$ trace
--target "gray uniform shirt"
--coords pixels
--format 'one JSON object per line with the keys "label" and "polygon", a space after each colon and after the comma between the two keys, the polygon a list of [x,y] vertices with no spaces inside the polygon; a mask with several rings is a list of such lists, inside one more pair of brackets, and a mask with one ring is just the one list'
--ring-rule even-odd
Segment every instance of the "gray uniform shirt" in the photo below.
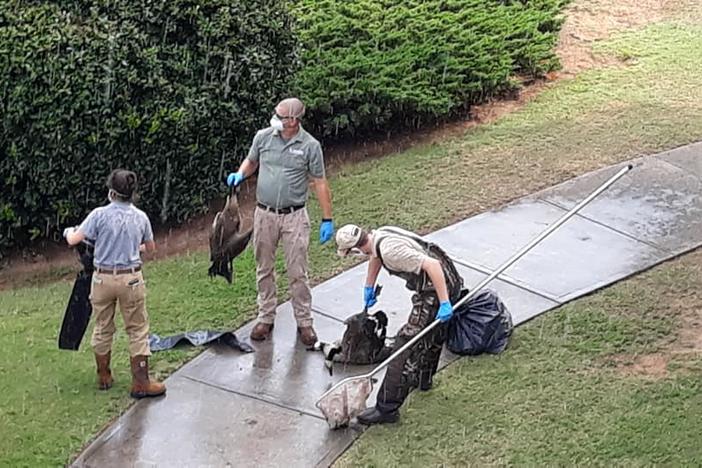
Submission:
{"label": "gray uniform shirt", "polygon": [[88,238],[95,241],[94,258],[94,267],[124,269],[141,265],[139,247],[142,243],[153,240],[153,233],[150,221],[145,213],[130,203],[112,202],[108,205],[94,209],[86,218],[78,229]]}
{"label": "gray uniform shirt", "polygon": [[258,202],[273,208],[283,208],[304,205],[308,196],[309,176],[316,178],[321,178],[325,176],[323,156],[320,143],[300,126],[298,135],[287,141],[282,138],[277,130],[270,127],[256,133],[247,158],[259,164],[259,170],[256,195]]}

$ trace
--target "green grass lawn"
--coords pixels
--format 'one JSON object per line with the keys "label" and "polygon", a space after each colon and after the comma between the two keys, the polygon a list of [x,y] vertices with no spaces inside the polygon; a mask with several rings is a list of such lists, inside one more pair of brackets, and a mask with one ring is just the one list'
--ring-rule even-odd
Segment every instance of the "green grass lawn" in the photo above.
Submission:
{"label": "green grass lawn", "polygon": [[[461,359],[440,373],[432,392],[411,394],[398,425],[370,428],[339,462],[339,466],[474,466],[497,465],[557,466],[585,465],[610,466],[645,466],[655,464],[674,466],[699,466],[702,462],[702,447],[699,443],[702,421],[701,355],[670,344],[685,321],[698,320],[702,298],[695,295],[702,287],[702,251],[697,251],[588,297],[576,301],[518,328],[511,347],[503,355]],[[636,370],[633,364],[654,353],[665,362],[662,374]],[[681,318],[681,310],[689,310],[691,316]],[[681,297],[687,302],[687,308],[680,308]]]}
{"label": "green grass lawn", "polygon": [[[698,251],[547,314],[518,329],[512,346],[504,355],[459,360],[440,374],[433,392],[413,394],[404,406],[400,425],[370,428],[336,464],[342,466],[445,466],[526,465],[531,466],[610,465],[639,466],[644,465],[695,466],[702,464],[702,447],[699,442],[702,425],[702,351],[683,339],[690,324],[700,323],[702,279],[702,252]],[[471,185],[458,193],[434,200],[431,206],[446,212],[459,205],[459,216],[481,204],[489,205],[547,186],[569,175],[698,139],[702,136],[702,80],[698,74],[702,63],[702,28],[699,23],[671,22],[628,33],[596,46],[597,51],[627,58],[625,67],[591,71],[572,81],[555,85],[529,106],[491,126],[478,129],[464,139],[440,147],[436,154],[420,154],[445,171],[446,193],[460,183]],[[692,334],[698,336],[702,331],[697,324]],[[492,177],[493,190],[485,189]],[[425,223],[434,226],[428,214]]]}
{"label": "green grass lawn", "polygon": [[[699,289],[699,255],[692,255],[558,310],[519,329],[512,348],[502,356],[464,360],[442,373],[435,391],[413,396],[404,409],[400,426],[371,429],[339,463],[343,465],[538,464],[701,464],[696,442],[700,431],[699,364],[694,356],[676,353],[664,378],[652,379],[620,370],[619,360],[668,346],[680,324],[677,309],[665,301],[687,287]],[[659,24],[595,45],[598,52],[626,59],[623,66],[588,72],[573,80],[555,83],[525,108],[491,125],[470,130],[462,137],[343,168],[331,179],[337,226],[351,221],[370,226],[394,224],[425,232],[604,165],[702,139],[702,26],[689,20]],[[70,290],[69,281],[0,292],[0,466],[39,466],[64,464],[105,425],[128,407],[128,361],[124,331],[119,330],[113,358],[116,387],[107,393],[94,390],[94,365],[88,337],[79,353],[57,351],[56,335]],[[234,327],[255,316],[254,263],[249,249],[236,263],[237,278],[233,286],[207,279],[207,251],[146,264],[147,302],[153,332],[164,334],[204,328]],[[333,247],[314,244],[310,255],[314,279],[319,282],[351,264],[335,257]],[[151,366],[161,378],[195,355],[196,349],[157,353]]]}

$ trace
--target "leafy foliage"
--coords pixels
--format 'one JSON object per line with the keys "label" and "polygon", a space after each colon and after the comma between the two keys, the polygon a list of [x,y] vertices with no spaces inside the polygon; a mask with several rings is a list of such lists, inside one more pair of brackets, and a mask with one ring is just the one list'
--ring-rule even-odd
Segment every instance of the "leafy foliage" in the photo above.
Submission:
{"label": "leafy foliage", "polygon": [[486,97],[514,88],[513,75],[520,74],[536,76],[559,66],[553,50],[561,23],[559,12],[567,0],[532,0],[516,1],[502,0],[361,0],[353,2],[342,0],[301,0],[296,3],[297,28],[303,45],[303,67],[296,80],[299,90],[311,110],[309,117],[317,131],[326,136],[346,135],[402,127],[418,126],[466,111],[469,105],[483,101]]}
{"label": "leafy foliage", "polygon": [[[566,0],[361,0],[353,2],[334,0],[294,0],[291,12],[289,0],[184,0],[135,2],[126,0],[66,0],[44,1],[0,0],[0,114],[0,250],[39,237],[58,236],[61,227],[78,222],[90,209],[105,202],[104,177],[117,166],[134,170],[140,178],[140,206],[154,219],[176,223],[207,209],[207,202],[219,192],[224,173],[237,165],[252,137],[279,98],[297,93],[308,103],[308,125],[319,137],[333,137],[422,125],[466,111],[471,104],[514,87],[514,74],[538,75],[558,66],[552,50],[560,24],[558,13]],[[290,14],[298,19],[294,30]]]}
{"label": "leafy foliage", "polygon": [[179,0],[162,1],[94,0],[34,1],[0,0],[0,112],[2,121],[0,143],[0,247],[27,241],[31,237],[55,235],[57,227],[79,221],[91,208],[105,202],[105,178],[112,168],[124,167],[135,171],[140,178],[141,207],[162,221],[179,221],[206,208],[206,204],[220,189],[224,171],[235,167],[249,144],[251,136],[287,89],[285,70],[294,70],[298,62],[285,0],[207,1]]}

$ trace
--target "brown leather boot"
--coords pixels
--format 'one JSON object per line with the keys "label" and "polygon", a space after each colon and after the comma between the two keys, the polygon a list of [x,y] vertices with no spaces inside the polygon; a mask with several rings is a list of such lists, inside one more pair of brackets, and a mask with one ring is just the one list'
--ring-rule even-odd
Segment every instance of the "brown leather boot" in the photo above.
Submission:
{"label": "brown leather boot", "polygon": [[156,381],[151,381],[149,377],[148,366],[148,356],[139,355],[131,357],[131,367],[133,379],[130,394],[132,397],[138,399],[146,397],[153,397],[162,395],[166,392],[166,388],[164,384]]}
{"label": "brown leather boot", "polygon": [[274,324],[270,324],[258,322],[252,330],[250,334],[250,338],[255,341],[263,341],[269,337],[274,327]]}
{"label": "brown leather boot", "polygon": [[301,340],[304,345],[309,346],[314,345],[317,341],[317,336],[315,331],[311,325],[306,327],[298,327],[298,331]]}
{"label": "brown leather boot", "polygon": [[113,383],[113,379],[111,373],[110,366],[111,352],[101,355],[95,353],[95,359],[97,367],[98,381],[98,390],[107,390],[112,387]]}

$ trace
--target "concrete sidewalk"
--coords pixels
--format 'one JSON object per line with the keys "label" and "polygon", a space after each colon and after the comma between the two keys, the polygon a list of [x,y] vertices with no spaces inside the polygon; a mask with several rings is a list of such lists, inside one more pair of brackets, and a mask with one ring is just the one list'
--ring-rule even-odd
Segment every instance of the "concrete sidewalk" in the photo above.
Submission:
{"label": "concrete sidewalk", "polygon": [[[296,340],[296,328],[289,303],[280,305],[273,340],[253,344],[257,352],[248,355],[217,347],[208,349],[167,379],[168,393],[165,398],[135,403],[116,423],[98,437],[75,462],[75,466],[280,466],[291,467],[328,466],[361,434],[361,426],[331,432],[313,402],[333,383],[347,376],[361,373],[366,367],[338,368],[331,378],[324,369],[322,354],[309,352]],[[702,142],[631,161],[636,167],[489,286],[497,291],[519,324],[555,307],[692,249],[702,244]],[[619,165],[582,176],[492,211],[481,214],[426,236],[440,245],[455,259],[467,285],[473,286],[623,166]],[[360,265],[313,288],[313,306],[317,332],[323,342],[338,339],[344,331],[343,319],[362,309],[361,291],[366,265]],[[379,282],[385,287],[378,305],[390,316],[390,334],[394,334],[409,313],[409,293],[400,281],[382,273]],[[236,332],[240,338],[247,338],[251,323]],[[446,351],[442,357],[443,366],[456,357]]]}

